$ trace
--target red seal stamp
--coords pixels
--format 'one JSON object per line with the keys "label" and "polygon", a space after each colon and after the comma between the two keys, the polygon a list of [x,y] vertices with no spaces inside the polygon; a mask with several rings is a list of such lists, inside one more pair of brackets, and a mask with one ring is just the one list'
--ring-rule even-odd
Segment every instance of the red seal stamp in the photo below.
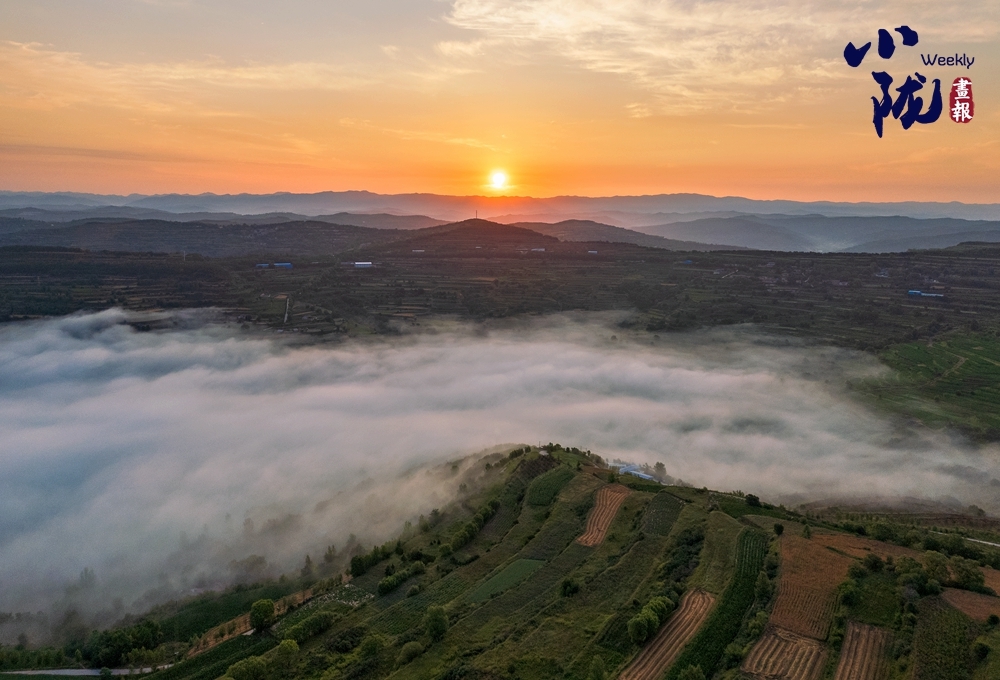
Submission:
{"label": "red seal stamp", "polygon": [[970,79],[963,77],[958,77],[953,83],[950,94],[950,116],[953,121],[957,123],[967,123],[971,121],[974,115],[974,106],[972,84]]}

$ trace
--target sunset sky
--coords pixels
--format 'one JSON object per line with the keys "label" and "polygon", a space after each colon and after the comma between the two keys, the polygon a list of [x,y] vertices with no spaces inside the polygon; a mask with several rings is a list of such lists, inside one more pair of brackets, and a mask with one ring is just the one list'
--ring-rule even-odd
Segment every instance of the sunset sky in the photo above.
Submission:
{"label": "sunset sky", "polygon": [[[283,0],[7,0],[0,4],[0,190],[64,190],[114,193],[314,191],[360,189],[389,193],[596,195],[690,192],[806,200],[918,200],[1000,202],[1000,2],[880,2],[856,0]],[[942,80],[946,111],[938,122],[907,129],[888,119],[883,140],[872,127],[873,70],[887,70],[900,83],[916,71]],[[874,46],[859,69],[848,67],[841,55],[847,42],[877,41],[877,30],[903,24],[920,32],[919,45],[905,48],[897,33],[894,58],[881,60]],[[969,125],[954,124],[947,116],[948,92],[956,76],[971,78],[977,115]],[[974,56],[972,67],[921,65],[921,54]],[[498,189],[490,178],[499,170],[509,179]]]}

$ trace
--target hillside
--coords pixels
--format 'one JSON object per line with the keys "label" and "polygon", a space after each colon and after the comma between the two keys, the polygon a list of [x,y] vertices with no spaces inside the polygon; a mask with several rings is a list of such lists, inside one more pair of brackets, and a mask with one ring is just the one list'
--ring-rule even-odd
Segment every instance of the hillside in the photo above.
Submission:
{"label": "hillside", "polygon": [[[101,665],[133,660],[150,664],[173,656],[184,660],[154,674],[152,680],[278,680],[360,678],[624,678],[628,680],[691,677],[681,671],[697,665],[706,677],[807,680],[867,678],[962,679],[995,678],[1000,659],[1000,600],[992,590],[1000,587],[1000,551],[964,537],[997,539],[995,522],[980,523],[974,515],[952,515],[953,529],[931,527],[935,516],[858,514],[816,508],[808,515],[770,506],[753,496],[673,486],[616,475],[591,453],[550,444],[542,450],[526,447],[484,458],[461,481],[474,489],[384,545],[354,550],[349,562],[308,563],[296,578],[242,588],[159,609],[119,630],[47,652],[37,667],[56,665],[63,654]],[[277,600],[277,621],[251,634],[250,601]],[[0,651],[0,669],[16,666],[11,652]],[[154,650],[135,651],[139,645],[156,644]]]}
{"label": "hillside", "polygon": [[563,241],[580,242],[608,242],[625,243],[671,250],[692,251],[705,251],[743,249],[739,246],[715,245],[702,242],[678,240],[643,233],[639,231],[604,224],[590,220],[566,220],[555,223],[537,222],[511,222],[511,226],[524,228],[555,237]]}

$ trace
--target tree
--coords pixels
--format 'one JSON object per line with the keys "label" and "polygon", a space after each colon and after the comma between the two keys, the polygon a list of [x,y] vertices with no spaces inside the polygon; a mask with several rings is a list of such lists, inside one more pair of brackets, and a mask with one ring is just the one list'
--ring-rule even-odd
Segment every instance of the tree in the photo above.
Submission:
{"label": "tree", "polygon": [[275,622],[275,606],[273,600],[267,599],[261,599],[253,603],[250,612],[250,626],[259,633],[269,628]]}
{"label": "tree", "polygon": [[745,498],[745,502],[747,506],[754,507],[761,507],[761,503],[759,497],[753,494],[746,494]]}
{"label": "tree", "polygon": [[310,555],[306,554],[304,564],[300,572],[302,578],[309,578],[313,575],[314,571],[314,566],[312,561]]}
{"label": "tree", "polygon": [[329,545],[326,550],[323,558],[325,563],[330,564],[335,560],[337,553],[334,545]]}
{"label": "tree", "polygon": [[773,526],[773,530],[776,536],[780,536],[782,535],[784,530],[784,526],[783,525],[779,523],[775,523]]}
{"label": "tree", "polygon": [[954,576],[954,583],[963,589],[972,590],[982,590],[985,586],[984,573],[980,570],[977,562],[955,555],[950,558],[949,565],[951,572]]}
{"label": "tree", "polygon": [[706,680],[704,673],[699,666],[693,665],[689,665],[688,667],[681,671],[678,676],[678,680]]}
{"label": "tree", "polygon": [[810,539],[812,534],[811,530],[808,524],[806,524],[803,528],[802,533],[802,537],[808,539]]}
{"label": "tree", "polygon": [[589,680],[606,680],[606,671],[604,663],[600,656],[595,656],[590,667]]}
{"label": "tree", "polygon": [[428,607],[424,622],[427,632],[434,641],[440,641],[445,635],[449,626],[447,615],[443,607],[439,606]]}
{"label": "tree", "polygon": [[770,598],[772,591],[771,583],[767,576],[766,572],[761,571],[758,576],[755,585],[755,594],[757,599],[764,600]]}
{"label": "tree", "polygon": [[948,561],[946,557],[940,553],[933,551],[926,551],[924,559],[924,568],[930,580],[935,580],[940,584],[944,584],[949,580]]}
{"label": "tree", "polygon": [[407,664],[424,652],[424,648],[420,643],[415,641],[409,641],[401,649],[397,659],[397,665],[402,666]]}
{"label": "tree", "polygon": [[665,465],[661,462],[656,462],[654,466],[654,474],[661,482],[666,476],[666,470]]}

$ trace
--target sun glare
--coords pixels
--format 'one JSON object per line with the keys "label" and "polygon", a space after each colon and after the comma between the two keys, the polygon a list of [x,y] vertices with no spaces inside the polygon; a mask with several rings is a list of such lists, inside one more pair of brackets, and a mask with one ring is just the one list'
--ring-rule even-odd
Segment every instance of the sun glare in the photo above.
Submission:
{"label": "sun glare", "polygon": [[507,188],[508,176],[504,171],[497,170],[492,173],[490,177],[490,186],[495,190],[501,190]]}

